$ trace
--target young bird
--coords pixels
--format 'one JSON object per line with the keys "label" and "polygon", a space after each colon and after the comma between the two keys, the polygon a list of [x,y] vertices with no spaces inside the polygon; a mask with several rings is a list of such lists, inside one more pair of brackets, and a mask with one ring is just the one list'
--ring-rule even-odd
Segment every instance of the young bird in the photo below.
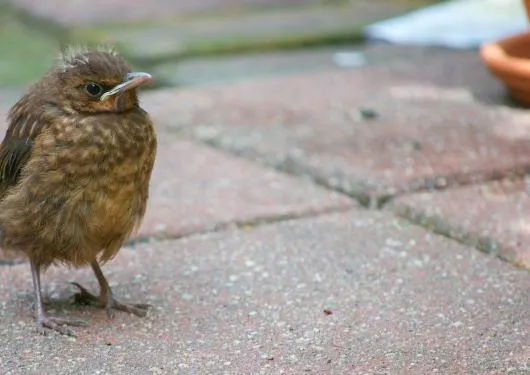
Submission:
{"label": "young bird", "polygon": [[109,317],[113,318],[113,308],[144,317],[149,305],[122,303],[115,299],[99,265],[115,256],[124,242],[138,226],[145,212],[150,178],[156,151],[156,137],[150,117],[139,105],[135,88],[152,80],[148,73],[132,72],[130,66],[113,51],[70,48],[63,53],[54,67],[41,78],[11,109],[8,116],[9,126],[0,148],[0,245],[4,250],[24,252],[29,258],[36,301],[36,327],[43,334],[48,328],[70,336],[75,333],[66,326],[86,325],[83,321],[70,320],[49,316],[44,309],[41,293],[40,272],[53,264],[64,263],[76,267],[91,266],[100,285],[100,293],[97,298],[77,283],[80,291],[76,296],[76,301],[95,303],[105,308]]}

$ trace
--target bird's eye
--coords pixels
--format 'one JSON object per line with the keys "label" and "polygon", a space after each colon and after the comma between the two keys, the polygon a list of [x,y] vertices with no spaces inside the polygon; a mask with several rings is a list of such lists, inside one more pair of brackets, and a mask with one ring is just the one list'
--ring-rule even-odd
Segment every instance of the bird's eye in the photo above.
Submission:
{"label": "bird's eye", "polygon": [[86,83],[84,87],[85,91],[90,95],[94,97],[96,97],[102,94],[103,90],[101,86],[95,83],[91,82],[87,83]]}

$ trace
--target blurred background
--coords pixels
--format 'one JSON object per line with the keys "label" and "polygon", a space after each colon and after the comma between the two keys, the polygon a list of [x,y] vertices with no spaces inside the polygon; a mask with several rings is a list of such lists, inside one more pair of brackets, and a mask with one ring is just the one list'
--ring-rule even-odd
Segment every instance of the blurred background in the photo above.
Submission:
{"label": "blurred background", "polygon": [[[527,27],[522,0],[458,0],[448,1],[426,0],[163,0],[142,1],[108,0],[0,0],[0,105],[5,106],[49,68],[61,47],[71,43],[116,45],[120,52],[139,69],[151,72],[157,80],[150,88],[196,85],[236,81],[249,78],[339,68],[358,68],[365,65],[375,65],[388,59],[388,50],[366,49],[368,40],[394,43],[469,49],[478,47],[482,42],[499,38]],[[409,52],[404,49],[392,52],[392,59]]]}
{"label": "blurred background", "polygon": [[432,0],[176,0],[133,1],[125,0],[4,0],[0,5],[0,87],[10,89],[22,87],[35,80],[50,67],[60,46],[70,43],[108,43],[117,45],[119,50],[136,66],[153,73],[157,79],[156,86],[193,85],[267,75],[328,68],[332,66],[356,66],[364,64],[363,57],[356,52],[363,39],[365,27],[377,21],[388,19],[437,2]]}

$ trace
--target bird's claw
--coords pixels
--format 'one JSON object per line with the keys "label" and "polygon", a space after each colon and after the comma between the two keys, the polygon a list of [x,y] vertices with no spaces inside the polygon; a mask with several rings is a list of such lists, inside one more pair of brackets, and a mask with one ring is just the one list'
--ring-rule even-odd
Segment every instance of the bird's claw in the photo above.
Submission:
{"label": "bird's claw", "polygon": [[75,282],[71,282],[71,284],[77,287],[80,291],[74,295],[74,299],[75,303],[82,304],[86,304],[90,305],[99,303],[99,298],[88,292],[88,290],[81,285]]}
{"label": "bird's claw", "polygon": [[88,326],[87,322],[80,320],[70,320],[62,318],[47,316],[40,316],[37,321],[37,330],[40,334],[45,335],[48,333],[47,329],[54,331],[66,336],[76,337],[75,332],[66,326],[70,326],[79,327]]}
{"label": "bird's claw", "polygon": [[108,317],[112,319],[114,316],[114,310],[118,310],[133,314],[139,317],[145,317],[147,314],[147,310],[153,305],[147,304],[128,304],[117,301],[109,290],[106,301],[102,301],[101,297],[97,297],[89,292],[86,288],[77,283],[73,282],[71,283],[78,288],[79,288],[80,292],[76,293],[74,298],[76,303],[94,305],[105,308]]}
{"label": "bird's claw", "polygon": [[107,308],[107,314],[112,317],[113,313],[112,309],[114,309],[122,311],[133,314],[139,317],[145,317],[149,308],[153,305],[137,303],[139,304],[128,304],[122,303],[111,297],[112,301],[112,305],[107,305],[106,310]]}

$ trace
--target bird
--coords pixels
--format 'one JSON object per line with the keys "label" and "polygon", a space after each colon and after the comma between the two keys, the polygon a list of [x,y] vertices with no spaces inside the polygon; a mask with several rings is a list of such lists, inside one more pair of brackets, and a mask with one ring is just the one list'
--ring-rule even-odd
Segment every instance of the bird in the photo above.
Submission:
{"label": "bird", "polygon": [[35,319],[37,331],[44,334],[51,332],[75,336],[74,327],[87,325],[85,321],[51,316],[45,311],[41,290],[40,273],[52,265],[67,265],[74,268],[91,267],[99,284],[100,293],[96,296],[77,283],[72,283],[80,290],[75,295],[75,302],[95,304],[105,309],[110,318],[114,318],[114,310],[121,310],[142,317],[148,313],[149,304],[121,302],[115,297],[101,268],[103,264],[115,257],[124,243],[138,228],[146,210],[151,174],[156,157],[157,141],[153,123],[148,113],[140,107],[137,91],[139,87],[152,81],[152,75],[133,71],[130,64],[112,48],[98,47],[69,46],[63,49],[53,65],[13,106],[7,114],[8,127],[0,146],[0,246],[4,251],[23,253],[29,260],[35,297]]}

